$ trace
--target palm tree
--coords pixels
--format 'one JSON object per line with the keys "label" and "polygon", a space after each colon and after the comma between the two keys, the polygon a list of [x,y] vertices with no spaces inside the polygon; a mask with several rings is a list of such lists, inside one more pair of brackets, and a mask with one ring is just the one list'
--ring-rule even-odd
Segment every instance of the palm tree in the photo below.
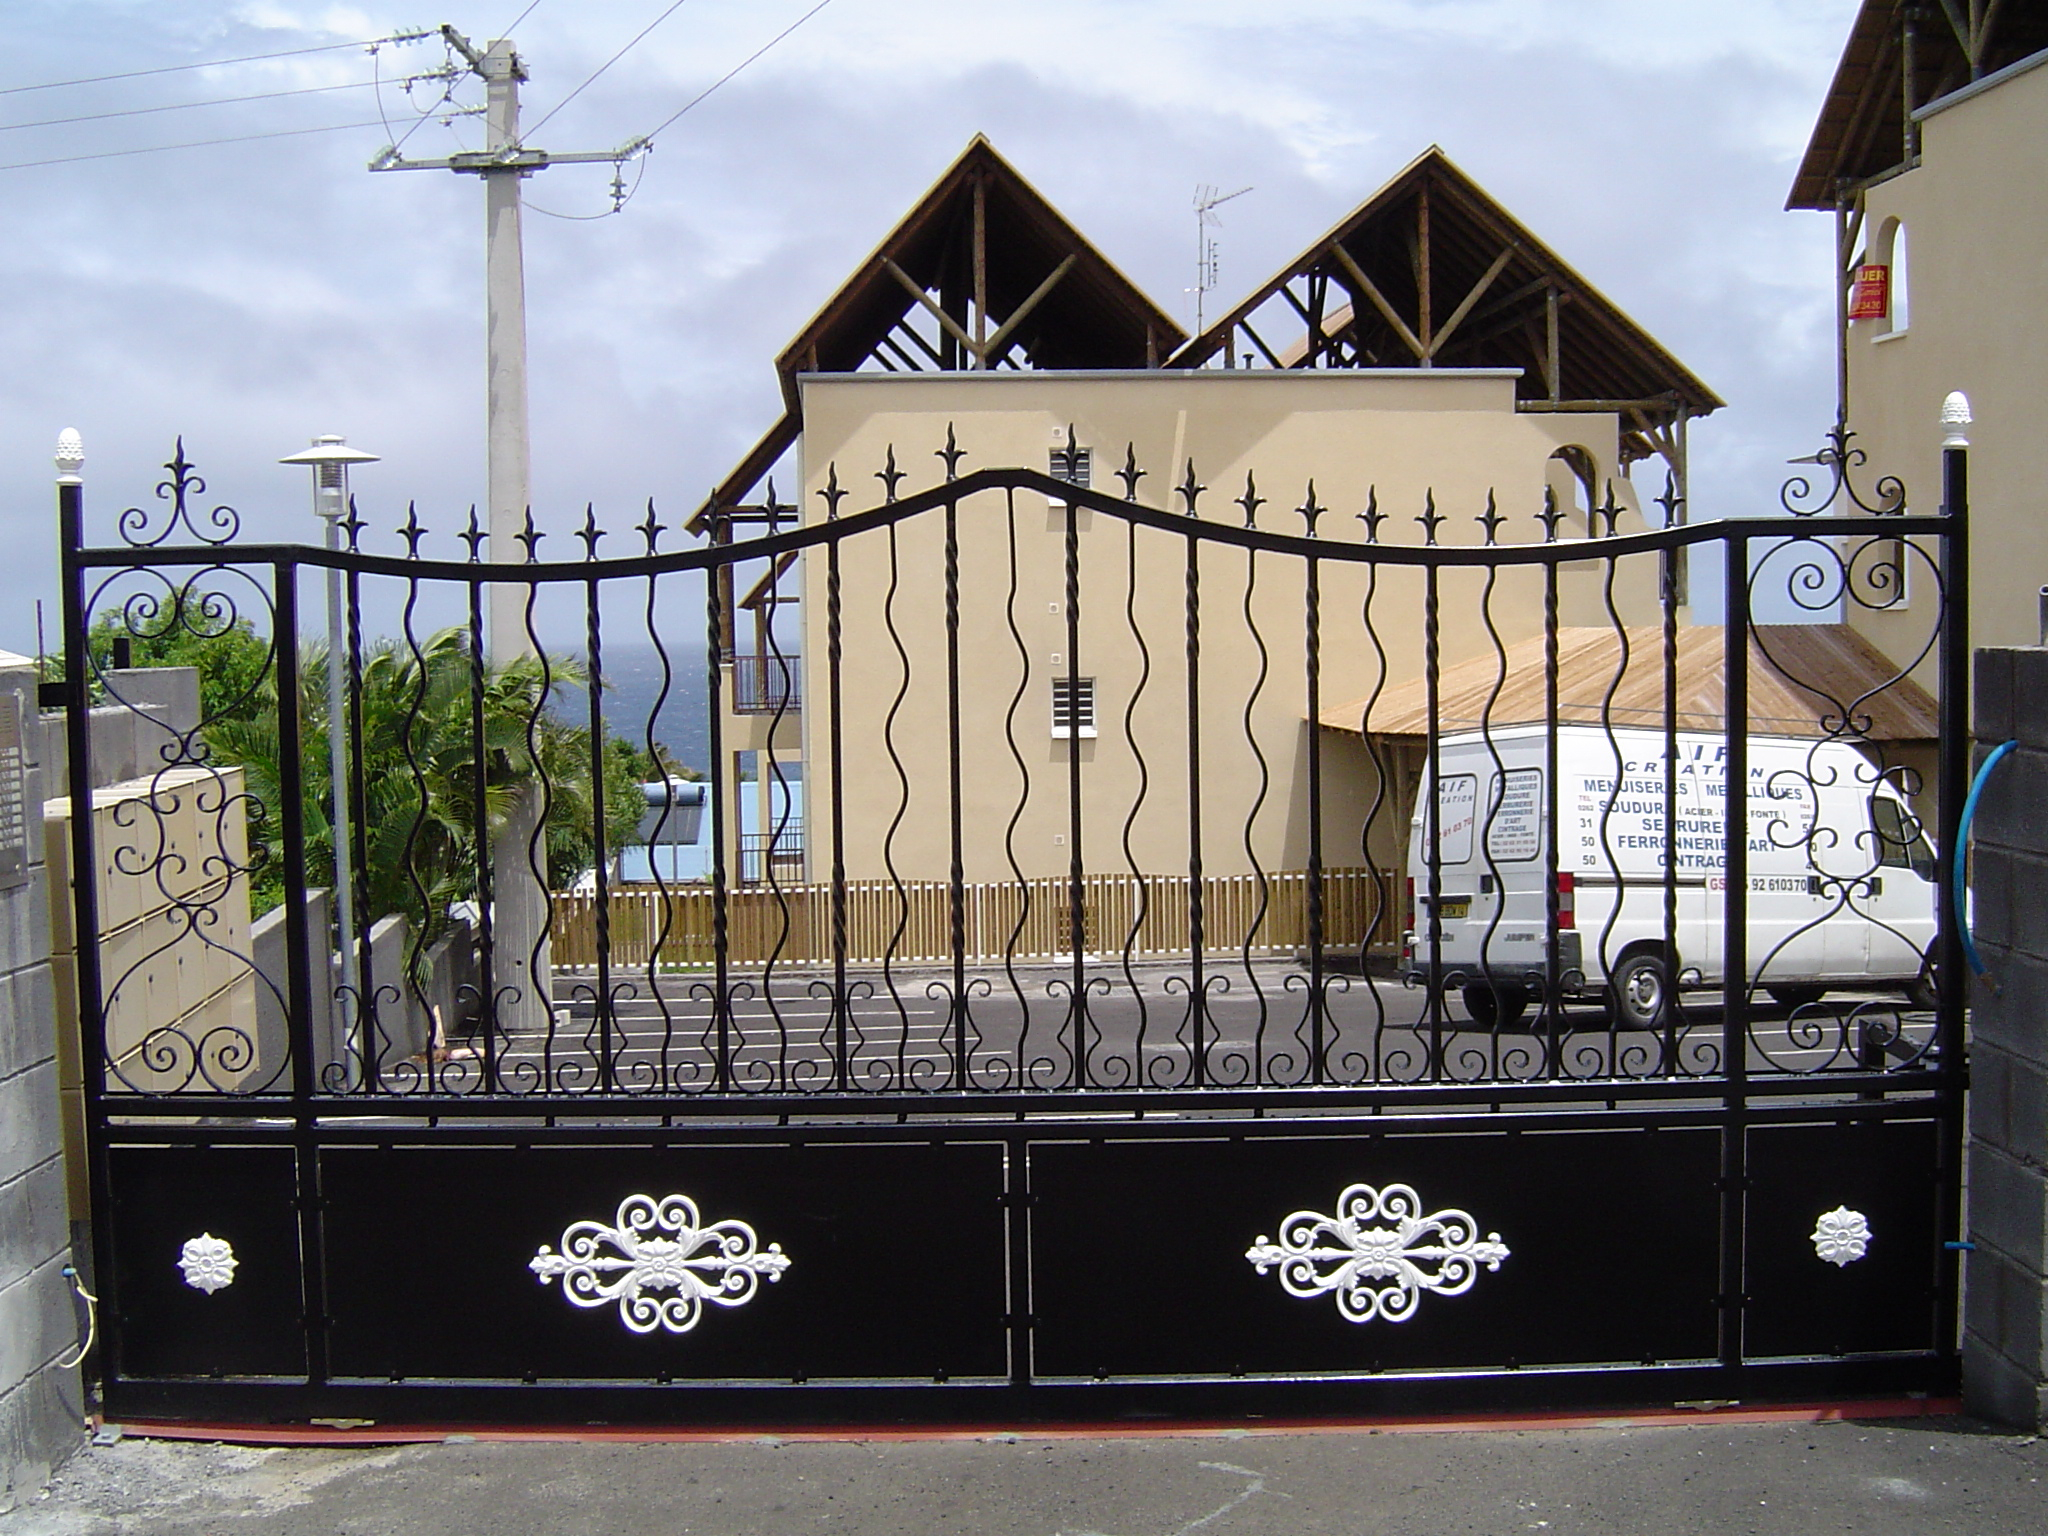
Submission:
{"label": "palm tree", "polygon": [[[450,627],[416,642],[380,641],[365,656],[359,686],[363,859],[357,873],[359,922],[401,913],[416,937],[415,953],[425,953],[448,925],[451,905],[476,897],[480,830],[485,842],[505,821],[521,793],[538,792],[546,800],[544,867],[551,886],[564,883],[585,867],[595,849],[589,731],[565,723],[548,708],[565,693],[575,697],[586,679],[580,667],[558,658],[527,657],[499,667],[473,660],[463,630]],[[257,708],[209,728],[206,743],[219,761],[242,765],[250,793],[267,811],[251,828],[254,909],[265,911],[283,901],[281,825],[274,811],[284,803],[274,673]],[[334,869],[324,648],[310,645],[302,653],[299,670],[300,766],[308,884],[332,883]],[[643,807],[633,755],[606,751],[607,844],[630,838]],[[471,689],[480,682],[482,729],[479,743]],[[477,801],[479,760],[483,769],[481,817]]]}

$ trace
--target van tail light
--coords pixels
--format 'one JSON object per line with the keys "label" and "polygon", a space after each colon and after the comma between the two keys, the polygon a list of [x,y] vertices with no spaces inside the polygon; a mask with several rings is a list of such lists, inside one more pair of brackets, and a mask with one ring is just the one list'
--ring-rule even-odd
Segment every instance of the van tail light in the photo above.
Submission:
{"label": "van tail light", "polygon": [[1406,881],[1406,922],[1404,926],[1411,928],[1415,926],[1416,912],[1416,881],[1411,875]]}
{"label": "van tail light", "polygon": [[1575,875],[1568,871],[1559,871],[1556,875],[1558,926],[1560,930],[1572,930],[1576,928],[1575,913]]}

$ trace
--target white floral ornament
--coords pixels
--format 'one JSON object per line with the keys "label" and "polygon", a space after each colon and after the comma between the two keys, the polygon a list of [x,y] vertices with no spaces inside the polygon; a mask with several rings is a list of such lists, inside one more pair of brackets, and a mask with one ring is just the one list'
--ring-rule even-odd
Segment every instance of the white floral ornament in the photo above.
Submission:
{"label": "white floral ornament", "polygon": [[203,1233],[183,1244],[178,1262],[187,1284],[210,1295],[232,1284],[238,1263],[229,1241]]}
{"label": "white floral ornament", "polygon": [[1811,1238],[1819,1258],[1841,1268],[1866,1256],[1872,1232],[1867,1220],[1862,1213],[1840,1206],[1820,1216]]}
{"label": "white floral ornament", "polygon": [[791,1262],[775,1242],[760,1250],[754,1229],[735,1219],[702,1226],[697,1206],[687,1197],[676,1193],[659,1200],[637,1193],[620,1202],[614,1226],[582,1220],[565,1229],[559,1255],[544,1244],[529,1265],[544,1286],[559,1275],[566,1298],[575,1306],[592,1309],[616,1301],[622,1323],[632,1332],[645,1335],[659,1327],[677,1335],[692,1330],[701,1318],[704,1302],[732,1308],[752,1300],[763,1274],[773,1284]]}
{"label": "white floral ornament", "polygon": [[1495,1232],[1479,1240],[1476,1220],[1463,1210],[1447,1209],[1424,1216],[1419,1195],[1410,1187],[1394,1183],[1382,1190],[1356,1183],[1340,1194],[1335,1217],[1308,1210],[1292,1213],[1280,1224],[1278,1244],[1261,1235],[1245,1256],[1262,1276],[1275,1267],[1288,1294],[1308,1298],[1335,1291],[1339,1312],[1350,1322],[1363,1323],[1376,1317],[1399,1323],[1413,1316],[1424,1289],[1446,1297],[1462,1294],[1473,1285],[1480,1265],[1494,1273],[1511,1252]]}

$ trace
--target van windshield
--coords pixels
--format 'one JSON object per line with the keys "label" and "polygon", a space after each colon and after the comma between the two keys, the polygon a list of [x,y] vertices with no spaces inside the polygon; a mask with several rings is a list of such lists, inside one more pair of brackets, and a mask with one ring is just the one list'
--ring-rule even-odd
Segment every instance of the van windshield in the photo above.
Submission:
{"label": "van windshield", "polygon": [[1931,881],[1937,878],[1936,862],[1918,821],[1901,802],[1886,795],[1874,794],[1870,801],[1872,828],[1876,836],[1880,864],[1885,867],[1909,869],[1919,877]]}

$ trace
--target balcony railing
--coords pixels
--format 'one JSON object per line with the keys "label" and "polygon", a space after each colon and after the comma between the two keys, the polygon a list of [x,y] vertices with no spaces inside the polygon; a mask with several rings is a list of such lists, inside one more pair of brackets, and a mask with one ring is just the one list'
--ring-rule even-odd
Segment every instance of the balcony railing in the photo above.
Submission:
{"label": "balcony railing", "polygon": [[805,871],[804,836],[802,822],[793,822],[778,832],[760,833],[743,833],[740,838],[739,861],[739,881],[743,886],[764,883],[772,870],[775,882],[785,884],[802,883]]}
{"label": "balcony railing", "polygon": [[731,658],[731,706],[734,714],[757,714],[792,713],[801,711],[801,658],[754,655],[737,655]]}

